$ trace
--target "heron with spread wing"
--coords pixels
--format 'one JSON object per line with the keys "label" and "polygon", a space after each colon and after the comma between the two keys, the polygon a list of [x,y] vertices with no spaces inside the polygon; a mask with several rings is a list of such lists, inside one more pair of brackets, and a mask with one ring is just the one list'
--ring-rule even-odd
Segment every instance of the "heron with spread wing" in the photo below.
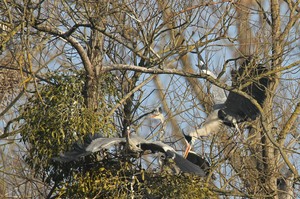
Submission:
{"label": "heron with spread wing", "polygon": [[[231,127],[235,127],[240,133],[240,131],[237,124],[249,120],[254,120],[260,113],[257,107],[247,98],[237,93],[230,91],[226,98],[225,90],[213,84],[211,88],[213,99],[214,105],[212,111],[207,117],[201,128],[195,130],[187,135],[183,134],[186,140],[187,146],[184,157],[187,157],[192,145],[194,140],[201,137],[210,135],[218,132],[221,125],[221,123]],[[238,84],[242,85],[248,82],[251,82],[245,87],[241,90],[249,95],[257,101],[260,106],[262,106],[266,98],[266,93],[270,83],[270,78],[266,77],[262,77],[258,79],[255,79],[267,71],[265,67],[260,64],[254,64],[252,60],[248,59],[242,64],[238,70],[232,72],[233,86],[235,86]],[[206,69],[202,69],[201,72],[208,75],[215,79],[218,77],[210,71]]]}
{"label": "heron with spread wing", "polygon": [[83,157],[87,156],[95,152],[107,150],[113,147],[114,145],[125,146],[124,149],[128,152],[138,154],[142,154],[146,152],[157,153],[159,152],[164,153],[166,158],[173,160],[175,164],[182,172],[191,173],[202,177],[207,176],[205,172],[202,168],[188,160],[184,158],[179,154],[170,146],[160,141],[153,141],[155,142],[148,141],[130,132],[129,127],[125,138],[104,138],[98,134],[92,135],[87,136],[83,143],[78,142],[73,145],[73,149],[60,155],[61,156],[53,159],[57,161],[64,162],[76,161]]}

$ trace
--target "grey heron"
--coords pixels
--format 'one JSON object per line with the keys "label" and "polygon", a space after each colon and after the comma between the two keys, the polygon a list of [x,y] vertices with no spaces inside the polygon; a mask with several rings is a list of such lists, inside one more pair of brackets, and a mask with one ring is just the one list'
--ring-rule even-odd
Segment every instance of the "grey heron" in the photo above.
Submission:
{"label": "grey heron", "polygon": [[[194,139],[212,134],[217,133],[222,123],[230,127],[234,127],[240,132],[237,124],[249,120],[254,120],[260,113],[257,107],[247,98],[237,93],[229,91],[227,98],[224,89],[220,88],[215,85],[212,85],[211,89],[213,97],[214,106],[212,111],[207,117],[201,128],[195,130],[187,135],[183,134],[186,140],[187,147],[183,157],[187,157],[188,153],[191,149]],[[270,83],[270,78],[264,76],[257,80],[255,79],[263,74],[267,71],[267,68],[260,64],[255,64],[250,58],[245,61],[240,67],[237,71],[232,71],[233,86],[239,84],[243,85],[245,83],[249,81],[249,85],[241,89],[246,93],[256,100],[261,107],[266,99],[266,93]],[[215,79],[218,77],[210,71],[206,69],[202,69],[201,72],[208,75]]]}
{"label": "grey heron", "polygon": [[162,112],[162,108],[160,107],[159,107],[155,109],[151,112],[150,113],[149,118],[156,119],[154,120],[159,120],[160,123],[156,126],[160,125],[162,126],[162,130],[158,132],[158,140],[160,141],[164,140],[165,131],[164,133],[165,120],[164,116]]}
{"label": "grey heron", "polygon": [[98,134],[92,135],[88,135],[86,139],[85,138],[83,143],[77,142],[73,145],[73,149],[60,155],[61,156],[53,159],[57,161],[64,162],[77,161],[81,157],[83,157],[99,151],[110,149],[113,145],[126,145],[125,149],[129,149],[130,153],[139,153],[143,154],[144,152],[149,151],[152,153],[156,153],[159,152],[164,153],[166,157],[173,160],[176,165],[181,171],[187,173],[191,173],[203,177],[206,175],[205,171],[197,165],[186,159],[176,152],[174,148],[160,141],[153,141],[155,142],[148,141],[132,133],[127,129],[127,138],[105,138]]}
{"label": "grey heron", "polygon": [[165,122],[164,121],[164,117],[162,113],[162,109],[163,108],[159,107],[155,109],[151,112],[150,111],[150,116],[148,117],[155,119],[160,120],[161,123]]}

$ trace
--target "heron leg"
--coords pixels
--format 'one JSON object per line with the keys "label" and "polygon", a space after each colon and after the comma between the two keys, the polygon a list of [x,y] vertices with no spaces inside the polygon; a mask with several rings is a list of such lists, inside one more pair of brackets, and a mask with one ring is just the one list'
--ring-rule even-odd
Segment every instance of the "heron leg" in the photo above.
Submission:
{"label": "heron leg", "polygon": [[243,141],[242,136],[242,134],[239,128],[236,120],[234,118],[233,123],[238,132],[238,138],[242,144]]}
{"label": "heron leg", "polygon": [[234,118],[233,123],[235,127],[241,136],[241,132],[239,128],[236,120]]}

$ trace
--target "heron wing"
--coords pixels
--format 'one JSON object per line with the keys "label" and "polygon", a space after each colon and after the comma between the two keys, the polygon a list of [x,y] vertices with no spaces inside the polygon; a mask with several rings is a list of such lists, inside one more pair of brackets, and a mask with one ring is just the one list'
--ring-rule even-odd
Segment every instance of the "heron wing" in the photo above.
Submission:
{"label": "heron wing", "polygon": [[113,145],[127,142],[125,138],[98,138],[94,140],[86,147],[86,151],[95,152],[105,149],[108,149]]}
{"label": "heron wing", "polygon": [[173,151],[168,150],[166,153],[168,157],[173,157],[173,159],[176,165],[182,172],[191,173],[195,174],[202,177],[206,176],[206,175],[203,169],[200,168],[200,167],[186,159],[177,153]]}
{"label": "heron wing", "polygon": [[188,154],[188,155],[186,159],[193,163],[197,165],[202,169],[207,172],[210,168],[210,164],[208,162],[205,158],[198,155],[195,152],[191,151]]}
{"label": "heron wing", "polygon": [[[213,97],[214,107],[214,109],[217,109],[224,104],[227,98],[225,91],[225,90],[213,84],[211,86],[211,93]],[[201,72],[210,76],[215,79],[217,79],[217,76],[212,72],[206,69],[202,70],[201,71]]]}
{"label": "heron wing", "polygon": [[166,156],[173,159],[176,165],[182,172],[191,173],[201,176],[205,176],[205,173],[203,169],[186,159],[184,158],[180,155],[170,146],[164,143],[159,141],[154,141],[156,142],[151,142],[141,143],[141,149],[145,151],[146,150],[150,150],[152,153],[161,152],[166,154]]}
{"label": "heron wing", "polygon": [[167,150],[174,151],[175,151],[172,147],[160,141],[151,142],[147,141],[145,142],[140,143],[140,146],[143,151],[149,150],[150,151],[153,153],[159,152],[166,153]]}
{"label": "heron wing", "polygon": [[[250,100],[245,97],[233,92],[230,92],[227,99],[225,103],[225,107],[223,110],[225,114],[233,117],[238,121],[236,122],[240,122],[244,121],[248,119],[254,120],[260,113],[258,109]],[[270,83],[270,79],[266,77],[259,79],[258,81],[254,81],[249,85],[241,90],[246,93],[252,97],[257,101],[260,106],[262,106],[266,98],[266,93]],[[250,73],[253,76],[247,76],[248,80],[247,81],[251,81],[251,78],[255,77],[261,74],[268,69],[264,68],[266,67],[258,66],[258,68],[255,68],[254,72]],[[243,69],[239,69],[239,73],[243,73]],[[234,83],[235,85],[239,81],[238,79]],[[240,80],[242,81],[246,81],[247,80]]]}
{"label": "heron wing", "polygon": [[205,121],[201,127],[202,128],[197,128],[196,130],[189,133],[189,136],[192,137],[198,138],[204,136],[209,136],[209,135],[217,133],[220,128],[221,123],[222,125],[222,120],[219,119],[218,115],[219,109],[215,110],[213,110],[208,116],[205,120]]}
{"label": "heron wing", "polygon": [[89,134],[86,136],[85,137],[83,141],[81,140],[78,141],[73,144],[71,150],[66,152],[62,154],[61,153],[59,157],[54,157],[53,160],[63,162],[67,162],[74,161],[80,158],[81,157],[91,154],[91,151],[86,151],[86,147],[91,144],[93,140],[97,139],[102,137],[102,135],[96,133],[94,134]]}
{"label": "heron wing", "polygon": [[81,157],[83,157],[91,154],[92,153],[105,149],[109,149],[112,145],[117,144],[124,143],[126,142],[125,138],[104,138],[100,135],[96,134],[95,135],[89,134],[89,135],[85,137],[84,141],[77,141],[77,142],[73,144],[72,150],[66,152],[62,154],[58,157],[52,158],[56,161],[64,162],[68,162],[77,160]]}
{"label": "heron wing", "polygon": [[235,118],[237,122],[242,122],[246,120],[247,120],[247,118],[255,119],[257,116],[259,112],[259,111],[257,108],[249,99],[245,98],[245,97],[231,91],[225,103],[225,108],[222,109],[222,112],[224,112],[225,118],[224,120],[226,124],[226,117],[231,117]]}
{"label": "heron wing", "polygon": [[74,150],[66,152],[62,154],[61,153],[59,157],[54,157],[53,160],[61,162],[68,162],[77,160],[81,157],[87,156],[88,155],[92,153],[93,152],[82,150],[77,150],[79,149],[75,150]]}

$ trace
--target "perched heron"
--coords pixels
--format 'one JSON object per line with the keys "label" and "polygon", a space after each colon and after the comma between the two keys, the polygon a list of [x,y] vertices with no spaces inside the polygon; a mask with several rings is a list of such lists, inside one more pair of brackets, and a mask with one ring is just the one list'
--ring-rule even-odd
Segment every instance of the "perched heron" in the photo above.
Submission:
{"label": "perched heron", "polygon": [[[184,134],[187,143],[187,147],[183,157],[187,157],[193,143],[194,139],[212,134],[217,133],[222,123],[230,127],[234,127],[240,132],[237,124],[249,120],[254,120],[260,113],[257,107],[247,98],[239,94],[230,91],[228,96],[226,98],[225,90],[217,86],[213,84],[211,88],[214,104],[213,109],[206,119],[201,128],[195,130],[187,135]],[[240,67],[237,71],[232,71],[233,86],[240,84],[242,85],[249,81],[253,81],[248,85],[241,90],[246,93],[256,100],[261,107],[266,99],[266,93],[270,83],[270,78],[264,77],[254,81],[251,79],[258,77],[267,71],[267,69],[262,64],[252,65],[252,60],[247,59]],[[206,69],[202,69],[201,72],[208,75],[215,79],[218,77],[210,71]]]}
{"label": "perched heron", "polygon": [[159,120],[162,124],[164,121],[164,117],[162,113],[162,109],[163,108],[159,107],[150,112],[150,116],[148,117]]}
{"label": "perched heron", "polygon": [[176,152],[174,148],[160,141],[153,141],[155,142],[148,141],[132,133],[127,128],[127,133],[126,138],[104,138],[98,134],[92,135],[88,135],[86,139],[85,138],[83,143],[78,142],[73,145],[73,150],[66,152],[58,157],[54,158],[54,160],[62,162],[66,162],[75,161],[82,157],[86,156],[98,151],[110,149],[113,145],[125,145],[125,149],[131,152],[138,153],[142,153],[148,151],[155,153],[160,152],[165,154],[165,157],[172,159],[176,165],[182,172],[191,173],[200,176],[204,177],[206,174],[202,168],[186,159]]}
{"label": "perched heron", "polygon": [[165,120],[164,116],[162,112],[162,108],[160,107],[159,107],[155,109],[151,112],[150,113],[149,118],[156,119],[154,120],[159,120],[160,123],[157,126],[160,124],[161,124],[162,128],[162,130],[158,132],[158,140],[160,141],[164,140],[164,136],[165,134],[164,130]]}

